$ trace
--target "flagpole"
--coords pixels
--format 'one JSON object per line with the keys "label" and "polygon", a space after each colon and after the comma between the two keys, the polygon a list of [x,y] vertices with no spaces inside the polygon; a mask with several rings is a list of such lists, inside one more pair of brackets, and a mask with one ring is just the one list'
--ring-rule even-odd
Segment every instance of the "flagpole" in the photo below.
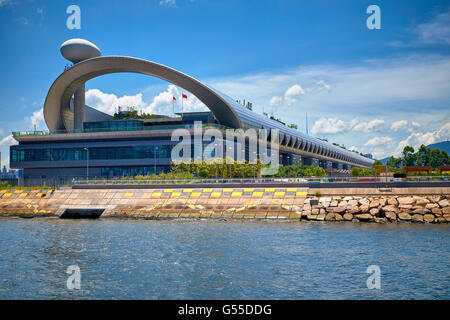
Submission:
{"label": "flagpole", "polygon": [[182,100],[181,98],[182,102],[182,118],[183,116],[183,91],[182,94]]}

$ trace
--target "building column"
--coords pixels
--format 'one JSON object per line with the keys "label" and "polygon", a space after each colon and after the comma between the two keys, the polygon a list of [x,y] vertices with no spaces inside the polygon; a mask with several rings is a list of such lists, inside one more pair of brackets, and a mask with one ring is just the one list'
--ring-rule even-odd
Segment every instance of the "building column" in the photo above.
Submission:
{"label": "building column", "polygon": [[74,96],[74,131],[82,131],[83,129],[83,125],[85,117],[85,83],[84,83],[75,91]]}

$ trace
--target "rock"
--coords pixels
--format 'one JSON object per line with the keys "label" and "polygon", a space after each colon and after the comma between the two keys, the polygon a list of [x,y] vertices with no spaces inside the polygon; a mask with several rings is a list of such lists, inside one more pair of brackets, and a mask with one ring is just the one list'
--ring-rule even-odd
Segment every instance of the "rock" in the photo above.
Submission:
{"label": "rock", "polygon": [[342,221],[343,219],[342,215],[337,213],[336,213],[334,217],[335,220],[338,221]]}
{"label": "rock", "polygon": [[334,220],[335,216],[335,213],[331,212],[327,214],[325,218],[325,220],[329,221],[330,220]]}
{"label": "rock", "polygon": [[342,213],[346,211],[346,207],[342,206],[337,206],[339,207],[334,207],[333,210],[334,213]]}
{"label": "rock", "polygon": [[333,195],[332,200],[340,200],[343,198],[339,196],[334,196]]}
{"label": "rock", "polygon": [[414,221],[417,222],[423,222],[423,215],[419,214],[415,214],[410,218]]}
{"label": "rock", "polygon": [[408,210],[412,208],[412,205],[399,205],[400,210],[401,209],[405,209]]}
{"label": "rock", "polygon": [[427,206],[425,205],[431,202],[428,199],[420,197],[416,197],[416,205],[424,207]]}
{"label": "rock", "polygon": [[443,215],[443,218],[448,222],[450,222],[450,214],[445,214],[447,215]]}
{"label": "rock", "polygon": [[309,205],[309,201],[308,203],[303,205],[303,210],[306,210],[307,211],[312,209],[310,203]]}
{"label": "rock", "polygon": [[347,201],[342,201],[337,205],[340,206],[346,207],[348,203]]}
{"label": "rock", "polygon": [[337,207],[338,205],[338,201],[334,200],[332,201],[331,202],[329,206],[332,207]]}
{"label": "rock", "polygon": [[323,197],[319,199],[319,203],[329,203],[331,202],[331,198],[327,197],[329,198],[325,197]]}
{"label": "rock", "polygon": [[360,212],[360,210],[358,206],[354,206],[349,208],[347,206],[347,212],[353,214],[355,214]]}
{"label": "rock", "polygon": [[435,215],[429,214],[425,214],[423,217],[424,221],[430,223],[434,222],[435,217],[433,216]]}
{"label": "rock", "polygon": [[387,199],[383,198],[382,198],[380,199],[379,200],[380,206],[385,206],[387,202]]}
{"label": "rock", "polygon": [[311,215],[313,214],[307,216],[308,221],[309,220],[316,220],[317,219],[317,215]]}
{"label": "rock", "polygon": [[382,218],[377,217],[376,219],[375,217],[375,222],[378,223],[386,223],[387,221],[387,219],[382,217]]}
{"label": "rock", "polygon": [[325,214],[319,214],[316,218],[316,220],[320,221],[324,221],[326,216]]}
{"label": "rock", "polygon": [[369,208],[378,208],[379,204],[380,204],[378,200],[372,200],[369,205]]}
{"label": "rock", "polygon": [[328,212],[333,212],[334,208],[332,207],[327,207],[324,209]]}
{"label": "rock", "polygon": [[380,211],[376,208],[371,208],[373,209],[369,209],[371,210],[369,211],[372,216],[377,216],[379,212]]}
{"label": "rock", "polygon": [[442,209],[438,208],[432,208],[431,210],[434,215],[437,216],[441,216],[442,214]]}
{"label": "rock", "polygon": [[438,217],[437,219],[439,223],[446,223],[446,219],[443,217]]}
{"label": "rock", "polygon": [[408,221],[411,220],[411,216],[407,213],[403,212],[402,212],[398,213],[399,220],[400,219],[404,221]]}
{"label": "rock", "polygon": [[311,215],[311,210],[305,210],[303,211],[302,212],[302,217],[306,217],[310,215]]}
{"label": "rock", "polygon": [[315,208],[311,210],[312,215],[318,215],[319,213],[319,209],[317,208]]}
{"label": "rock", "polygon": [[319,214],[327,215],[326,214],[326,210],[322,208],[321,210],[320,208]]}
{"label": "rock", "polygon": [[366,205],[362,205],[359,207],[360,211],[364,213],[369,211],[369,204],[364,204]]}
{"label": "rock", "polygon": [[415,214],[418,214],[423,215],[431,212],[429,211],[431,210],[424,208],[419,208],[421,209],[416,209],[412,212]]}
{"label": "rock", "polygon": [[[348,221],[352,221],[353,217],[353,214],[349,213],[345,213],[343,217],[344,219],[344,220]],[[450,220],[450,216],[449,214],[449,218]]]}
{"label": "rock", "polygon": [[397,206],[398,204],[398,200],[397,202],[396,198],[392,197],[390,198],[389,198],[387,202],[389,206],[390,205]]}
{"label": "rock", "polygon": [[352,199],[354,200],[349,200],[347,203],[347,207],[352,206],[357,206],[358,204],[358,200],[356,200]]}
{"label": "rock", "polygon": [[359,199],[359,201],[358,201],[360,205],[367,205],[368,207],[369,203],[369,200],[365,198],[361,198],[363,199]]}
{"label": "rock", "polygon": [[367,214],[359,214],[355,215],[355,219],[356,218],[359,220],[364,221],[368,221],[373,219],[373,216],[372,215],[365,213]]}
{"label": "rock", "polygon": [[388,205],[383,207],[382,206],[382,210],[385,212],[396,212],[398,211],[397,207],[396,207],[393,205]]}
{"label": "rock", "polygon": [[438,202],[438,203],[441,208],[448,207],[450,206],[450,204],[448,200],[446,199],[444,199]]}
{"label": "rock", "polygon": [[442,208],[443,215],[444,214],[450,214],[450,207],[446,207]]}
{"label": "rock", "polygon": [[399,197],[397,200],[399,204],[410,204],[410,205],[414,204],[414,199],[411,197]]}
{"label": "rock", "polygon": [[343,199],[344,201],[348,201],[353,200],[353,197],[349,196],[345,196]]}
{"label": "rock", "polygon": [[432,210],[434,208],[439,208],[439,205],[436,203],[430,203],[426,204],[425,208]]}
{"label": "rock", "polygon": [[385,217],[391,220],[395,220],[394,221],[397,219],[397,216],[395,212],[385,212]]}

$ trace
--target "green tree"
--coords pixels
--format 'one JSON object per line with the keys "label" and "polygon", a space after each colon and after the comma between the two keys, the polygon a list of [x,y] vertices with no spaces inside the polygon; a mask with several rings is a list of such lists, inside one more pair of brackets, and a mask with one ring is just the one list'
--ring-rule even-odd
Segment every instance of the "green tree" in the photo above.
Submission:
{"label": "green tree", "polygon": [[408,145],[404,147],[402,154],[402,166],[414,166],[416,163],[416,156],[414,153],[414,149],[412,146],[408,146]]}

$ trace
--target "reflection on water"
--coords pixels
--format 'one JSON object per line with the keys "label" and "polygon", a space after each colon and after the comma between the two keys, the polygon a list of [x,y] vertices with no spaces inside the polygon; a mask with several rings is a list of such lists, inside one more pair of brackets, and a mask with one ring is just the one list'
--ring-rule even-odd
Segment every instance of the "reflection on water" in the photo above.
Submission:
{"label": "reflection on water", "polygon": [[[102,298],[111,299],[450,299],[450,256],[449,251],[450,227],[441,225],[385,225],[342,223],[288,223],[204,221],[82,220],[1,218],[0,223],[0,299],[51,299],[55,298],[70,299]],[[370,290],[366,288],[367,267],[374,264],[381,267],[381,290]],[[71,265],[78,265],[81,270],[81,290],[68,290],[66,268]]]}

